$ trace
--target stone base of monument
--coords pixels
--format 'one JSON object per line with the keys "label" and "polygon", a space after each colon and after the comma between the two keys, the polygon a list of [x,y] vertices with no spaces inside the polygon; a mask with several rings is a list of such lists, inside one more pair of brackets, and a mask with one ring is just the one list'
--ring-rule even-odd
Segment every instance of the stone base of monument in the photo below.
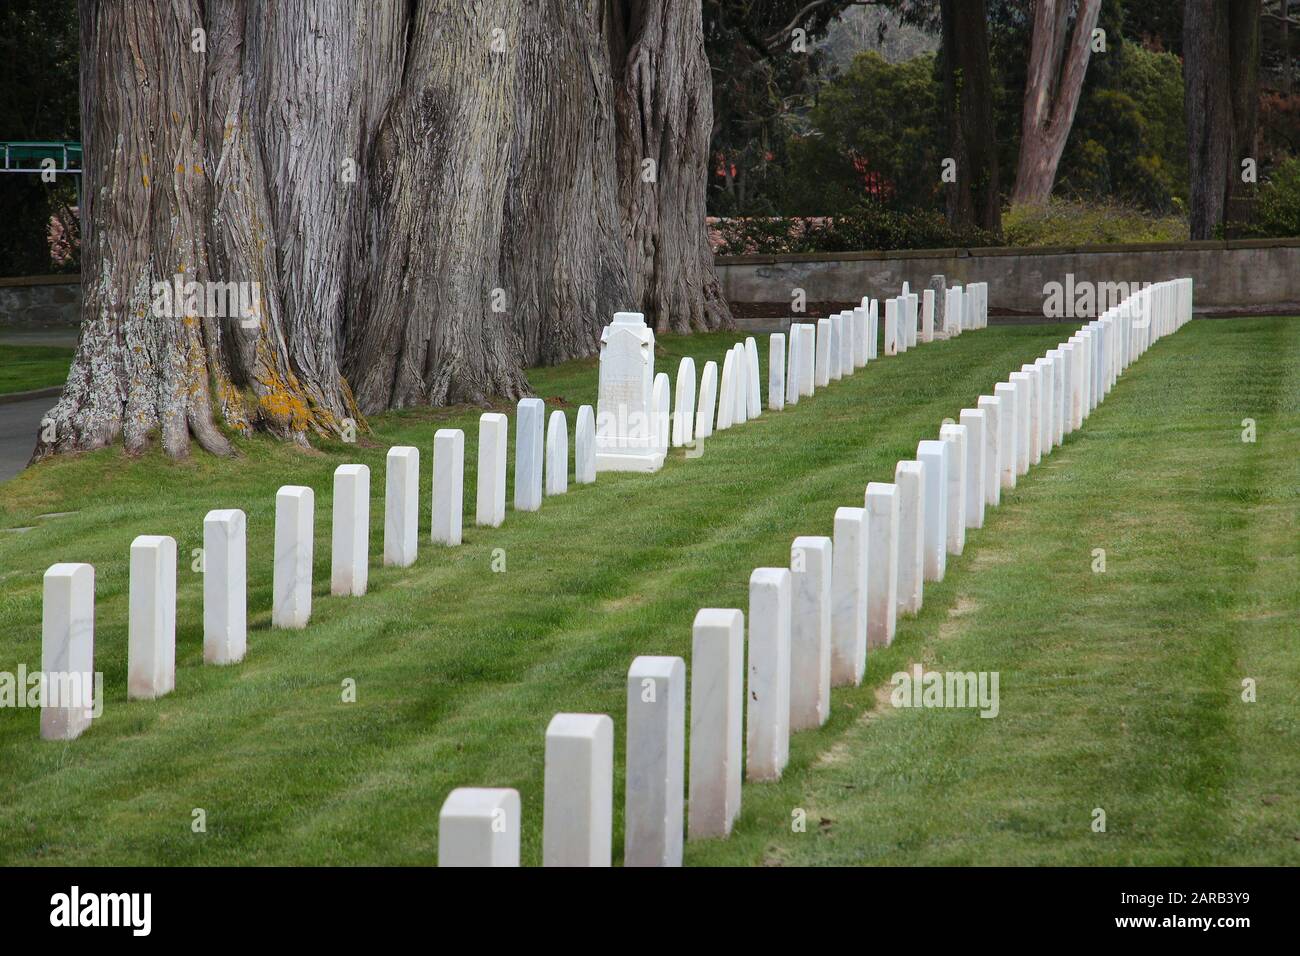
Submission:
{"label": "stone base of monument", "polygon": [[662,469],[665,457],[663,453],[635,451],[596,451],[596,472],[629,472],[652,473]]}

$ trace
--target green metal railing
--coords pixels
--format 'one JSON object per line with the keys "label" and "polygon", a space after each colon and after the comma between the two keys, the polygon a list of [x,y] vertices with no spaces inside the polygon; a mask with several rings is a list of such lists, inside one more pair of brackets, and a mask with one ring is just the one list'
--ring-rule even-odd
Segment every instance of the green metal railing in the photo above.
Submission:
{"label": "green metal railing", "polygon": [[50,168],[42,165],[47,160],[54,160],[53,171],[57,173],[81,174],[82,143],[69,141],[49,142],[0,142],[0,154],[4,159],[0,172],[39,174]]}
{"label": "green metal railing", "polygon": [[[36,175],[52,172],[56,175],[65,174],[76,176],[77,204],[79,209],[82,204],[82,143],[73,141],[54,141],[50,142],[0,142],[0,155],[3,159],[0,173],[21,173]],[[53,167],[42,165],[48,160],[53,160]]]}

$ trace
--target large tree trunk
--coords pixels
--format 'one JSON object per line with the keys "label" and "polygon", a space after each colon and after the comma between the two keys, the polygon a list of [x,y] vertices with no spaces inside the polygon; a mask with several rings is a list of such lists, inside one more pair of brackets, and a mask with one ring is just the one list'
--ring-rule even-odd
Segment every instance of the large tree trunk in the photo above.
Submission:
{"label": "large tree trunk", "polygon": [[1240,161],[1250,156],[1254,145],[1257,105],[1259,0],[1186,0],[1184,15],[1184,71],[1190,190],[1190,230],[1192,239],[1210,239],[1225,220],[1229,195],[1235,196],[1242,190]]}
{"label": "large tree trunk", "polygon": [[710,141],[713,119],[709,65],[705,54],[700,0],[614,0],[609,45],[617,86],[619,188],[634,299],[639,300],[659,330],[684,332],[730,326],[731,317],[714,270],[706,232],[701,226],[706,197]]}
{"label": "large tree trunk", "polygon": [[[254,330],[209,320],[215,334],[224,336],[221,359],[228,369],[231,388],[218,376],[224,416],[232,423],[257,422],[274,433],[305,441],[307,430],[335,434],[357,411],[338,367],[337,340],[344,313],[342,298],[359,186],[366,173],[362,147],[377,124],[381,103],[371,93],[391,94],[401,70],[405,28],[405,8],[394,0],[370,5],[364,13],[347,3],[264,4],[258,0],[227,0],[208,7],[208,135],[212,189],[210,244],[214,274],[259,283],[261,324]],[[252,392],[247,405],[240,390]]]}
{"label": "large tree trunk", "polygon": [[1091,53],[1091,35],[1099,16],[1102,0],[1080,0],[1072,33],[1068,21],[1072,4],[1064,0],[1036,0],[1016,179],[1011,199],[1013,203],[1044,205],[1051,195],[1059,163],[1073,123]]}
{"label": "large tree trunk", "polygon": [[[377,138],[365,230],[366,273],[355,288],[346,365],[363,410],[520,396],[528,390],[522,366],[590,354],[611,311],[633,305],[620,252],[609,69],[599,37],[601,4],[596,0],[542,0],[538,2],[438,0],[420,6],[405,82]],[[470,39],[448,43],[448,35]]]}
{"label": "large tree trunk", "polygon": [[230,444],[212,422],[208,366],[214,351],[199,317],[181,314],[154,315],[154,282],[172,283],[174,275],[201,282],[209,277],[206,247],[207,190],[204,142],[203,57],[190,52],[190,28],[202,23],[197,0],[141,0],[126,5],[83,0],[81,7],[81,105],[84,132],[83,287],[82,333],[63,396],[48,416],[54,426],[53,435],[43,424],[37,457],[57,451],[102,447],[122,437],[129,452],[142,450],[155,432],[169,456],[185,455],[192,433],[206,449],[223,454]]}
{"label": "large tree trunk", "polygon": [[958,228],[976,227],[1001,235],[998,164],[992,107],[993,90],[988,50],[985,0],[941,0],[942,34],[940,65],[943,76],[943,103],[952,159],[956,161],[956,182],[948,186],[946,206],[949,223]]}
{"label": "large tree trunk", "polygon": [[[293,440],[342,432],[348,418],[393,407],[519,397],[528,390],[523,367],[592,353],[608,316],[622,308],[653,312],[661,329],[713,328],[729,322],[706,242],[704,194],[711,83],[703,56],[700,0],[644,5],[613,0],[381,0],[361,5],[345,0],[83,0],[83,117],[87,175],[84,332],[65,393],[55,413],[58,432],[36,454],[101,446],[123,435],[134,452],[158,431],[168,455],[185,454],[191,433],[206,447],[224,453],[230,444],[213,422],[211,390],[224,423],[237,430],[260,428]],[[178,272],[188,279],[257,284],[255,329],[213,315],[163,320],[149,314],[150,289]],[[641,156],[657,159],[657,183],[641,184]],[[206,27],[206,47],[191,49],[192,29]]]}
{"label": "large tree trunk", "polygon": [[1233,0],[1228,9],[1229,44],[1230,100],[1233,120],[1226,188],[1225,219],[1229,223],[1246,221],[1250,215],[1248,196],[1254,192],[1255,185],[1243,183],[1241,162],[1248,158],[1259,160],[1256,141],[1259,96],[1258,77],[1260,58],[1260,0]]}

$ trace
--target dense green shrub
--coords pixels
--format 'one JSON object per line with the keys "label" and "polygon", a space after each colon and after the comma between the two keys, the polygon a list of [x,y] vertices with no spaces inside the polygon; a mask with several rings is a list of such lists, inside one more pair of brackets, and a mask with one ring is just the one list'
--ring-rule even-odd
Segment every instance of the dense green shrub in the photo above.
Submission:
{"label": "dense green shrub", "polygon": [[1126,43],[1118,65],[1106,72],[1107,85],[1087,91],[1081,101],[1058,172],[1056,195],[1092,201],[1116,201],[1160,213],[1183,212],[1187,195],[1186,134],[1181,63],[1173,54],[1148,51],[1134,43]]}
{"label": "dense green shrub", "polygon": [[[1003,211],[1004,238],[999,242],[983,231],[964,232],[951,228],[940,213],[923,210],[891,210],[875,204],[861,204],[842,217],[761,217],[725,219],[711,223],[714,252],[723,255],[982,247],[992,245],[1029,246],[1186,241],[1188,237],[1188,223],[1179,216],[1156,216],[1142,210],[1111,203],[1085,204],[1056,199],[1045,207],[1012,207]],[[1300,226],[1300,163],[1293,168],[1289,210],[1293,222]]]}
{"label": "dense green shrub", "polygon": [[939,174],[943,125],[932,53],[893,65],[872,51],[857,55],[848,69],[825,84],[807,118],[809,131],[792,134],[786,142],[787,162],[779,206],[784,213],[802,216],[839,215],[864,201],[894,209],[936,208],[941,202]]}
{"label": "dense green shrub", "polygon": [[1054,198],[1046,207],[1014,206],[1003,211],[1004,243],[1009,246],[1066,245],[1186,241],[1190,232],[1186,220],[1178,216],[1156,216],[1142,210],[1107,202],[1084,204]]}
{"label": "dense green shrub", "polygon": [[714,226],[714,251],[721,255],[790,253],[970,247],[994,245],[993,236],[979,230],[963,231],[953,229],[941,213],[924,210],[893,210],[874,203],[862,203],[840,217],[762,217],[719,220]]}
{"label": "dense green shrub", "polygon": [[1290,157],[1276,165],[1267,180],[1261,183],[1255,205],[1253,220],[1248,226],[1233,228],[1236,235],[1260,237],[1300,237],[1300,158]]}

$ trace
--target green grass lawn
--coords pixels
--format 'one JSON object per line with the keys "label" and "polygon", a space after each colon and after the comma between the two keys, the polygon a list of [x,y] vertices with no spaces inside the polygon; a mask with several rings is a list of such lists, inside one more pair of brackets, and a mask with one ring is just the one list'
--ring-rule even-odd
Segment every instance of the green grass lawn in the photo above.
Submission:
{"label": "green grass lawn", "polygon": [[[605,475],[493,530],[472,527],[477,408],[382,415],[362,447],[332,445],[308,454],[259,439],[241,441],[237,460],[128,458],[116,449],[45,463],[0,487],[0,527],[34,530],[0,532],[0,670],[39,667],[41,574],[54,561],[88,561],[97,567],[96,665],[105,672],[105,714],[77,742],[40,742],[36,712],[0,708],[0,864],[434,863],[438,808],[453,786],[516,786],[523,797],[525,863],[540,862],[544,728],[556,711],[609,712],[616,724],[615,859],[620,861],[625,672],[636,654],[689,654],[691,621],[698,607],[745,607],[751,568],[785,564],[795,535],[830,534],[835,507],[860,504],[866,482],[892,480],[895,463],[998,381],[1069,334],[1060,325],[994,328],[880,362],[788,410],[719,434],[690,462],[676,451],[658,476]],[[1300,320],[1194,321],[1141,358],[1088,421],[991,512],[914,619],[903,619],[893,647],[872,653],[863,687],[836,690],[829,724],[793,737],[791,764],[782,783],[745,786],[743,813],[731,840],[687,844],[686,862],[718,865],[776,863],[1300,863],[1300,659],[1295,650],[1300,599]],[[175,535],[179,547],[177,692],[157,702],[127,702],[125,693],[128,544],[139,533]],[[249,514],[249,655],[243,664],[221,669],[201,665],[201,576],[189,569],[206,510],[239,506]],[[269,630],[274,492],[288,482],[317,489],[315,601],[311,626],[301,633]],[[349,460],[372,466],[371,592],[363,598],[328,597],[330,473]],[[381,568],[384,452],[394,443],[419,445],[425,491],[420,560],[408,570]],[[916,660],[933,669],[1000,672],[1001,714],[987,721],[972,711],[894,710],[887,704],[888,676]],[[466,429],[466,532],[460,549],[427,544],[429,457],[435,427]],[[531,373],[537,394],[570,414],[596,396],[594,360]],[[734,335],[660,338],[657,367],[674,373],[680,355],[720,359]],[[1258,702],[1240,701],[1242,678],[1257,681]],[[1258,442],[1239,440],[1244,417],[1256,419]],[[1107,833],[1091,832],[1095,807],[1107,812]],[[1106,548],[1106,573],[1092,573],[1094,548]],[[341,683],[356,680],[357,703],[342,703]],[[807,833],[791,832],[794,810],[807,811]],[[206,811],[207,833],[191,832],[194,809]],[[506,572],[493,573],[493,549],[504,549]]]}
{"label": "green grass lawn", "polygon": [[59,386],[63,385],[67,378],[69,366],[76,351],[70,347],[0,343],[0,395]]}

